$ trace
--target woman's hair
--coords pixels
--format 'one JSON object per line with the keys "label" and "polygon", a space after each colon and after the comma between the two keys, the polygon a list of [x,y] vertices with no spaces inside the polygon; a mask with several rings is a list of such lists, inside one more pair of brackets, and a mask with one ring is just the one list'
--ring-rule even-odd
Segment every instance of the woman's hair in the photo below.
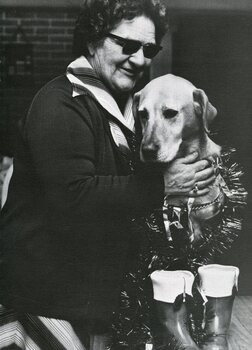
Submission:
{"label": "woman's hair", "polygon": [[131,20],[138,16],[144,15],[152,20],[155,26],[156,37],[156,41],[159,45],[162,38],[166,31],[168,25],[168,21],[166,15],[166,9],[164,5],[162,5],[160,0],[84,0],[81,11],[77,19],[74,32],[73,52],[76,57],[89,54],[88,53],[87,43],[94,43],[101,39],[124,19]]}

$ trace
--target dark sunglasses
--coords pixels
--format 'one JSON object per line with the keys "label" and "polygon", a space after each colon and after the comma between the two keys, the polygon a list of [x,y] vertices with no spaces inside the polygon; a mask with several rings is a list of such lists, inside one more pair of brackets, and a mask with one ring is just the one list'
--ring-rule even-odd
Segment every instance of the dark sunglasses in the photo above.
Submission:
{"label": "dark sunglasses", "polygon": [[151,43],[143,45],[140,41],[129,39],[124,38],[111,33],[109,33],[105,36],[115,39],[118,43],[123,49],[123,53],[127,55],[131,55],[135,53],[142,47],[143,47],[143,53],[145,57],[150,59],[157,55],[157,54],[162,48],[161,46],[154,44]]}

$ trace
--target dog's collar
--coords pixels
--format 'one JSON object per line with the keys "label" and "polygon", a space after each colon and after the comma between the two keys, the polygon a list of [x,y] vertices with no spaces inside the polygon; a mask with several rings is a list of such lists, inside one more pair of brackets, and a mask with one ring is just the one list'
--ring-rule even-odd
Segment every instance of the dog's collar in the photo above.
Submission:
{"label": "dog's collar", "polygon": [[[214,205],[222,202],[221,200],[223,197],[223,192],[221,189],[220,192],[218,195],[213,201],[205,203],[200,205],[195,205],[197,206],[193,205],[192,207],[192,211],[195,212],[208,208]],[[216,215],[215,213],[214,217]]]}
{"label": "dog's collar", "polygon": [[[198,219],[199,221],[204,220],[209,220],[213,218],[219,214],[222,210],[226,191],[226,184],[221,175],[218,175],[219,187],[219,192],[216,198],[209,202],[204,203],[199,205],[194,205],[195,197],[190,197],[187,203],[180,206],[176,206],[168,203],[165,197],[164,202],[162,209],[163,216],[163,220],[165,228],[166,235],[168,240],[172,242],[171,226],[176,226],[177,229],[185,229],[181,222],[181,214],[186,213],[188,219],[189,238],[192,243],[195,238],[192,218]],[[169,216],[169,212],[173,212],[172,216],[177,218],[175,220],[171,220]]]}

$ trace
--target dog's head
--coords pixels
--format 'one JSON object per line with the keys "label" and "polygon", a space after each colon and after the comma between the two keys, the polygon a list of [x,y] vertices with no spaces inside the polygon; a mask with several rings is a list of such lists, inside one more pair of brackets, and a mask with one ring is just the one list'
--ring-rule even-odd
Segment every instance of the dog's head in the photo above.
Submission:
{"label": "dog's head", "polygon": [[183,141],[194,138],[201,133],[208,133],[210,124],[217,113],[215,108],[210,104],[206,95],[203,90],[197,89],[188,81],[180,77],[169,74],[153,80],[134,96],[133,110],[135,117],[139,118],[141,124],[143,136],[141,146],[141,160],[146,161],[166,163],[171,161],[176,158]]}

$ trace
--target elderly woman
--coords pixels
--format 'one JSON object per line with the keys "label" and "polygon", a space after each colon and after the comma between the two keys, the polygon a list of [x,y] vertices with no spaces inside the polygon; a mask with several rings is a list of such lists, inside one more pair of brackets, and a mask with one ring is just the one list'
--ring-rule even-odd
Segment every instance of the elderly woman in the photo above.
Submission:
{"label": "elderly woman", "polygon": [[161,173],[158,169],[149,169],[138,162],[138,135],[131,110],[132,93],[152,59],[161,50],[160,43],[166,27],[165,11],[158,1],[146,0],[111,0],[86,0],[77,21],[74,39],[74,49],[77,59],[68,66],[66,74],[55,79],[42,88],[35,97],[23,125],[15,155],[13,176],[10,184],[8,198],[1,214],[1,232],[3,244],[1,297],[2,333],[0,347],[16,345],[22,349],[105,349],[108,340],[112,314],[117,310],[121,282],[124,272],[137,252],[138,238],[132,229],[130,217],[143,215],[152,209],[161,206],[164,196],[176,193],[195,195],[192,190],[197,180],[199,189],[198,194],[204,193],[206,185],[212,181],[213,171],[206,161],[196,161],[197,153],[176,161]]}

